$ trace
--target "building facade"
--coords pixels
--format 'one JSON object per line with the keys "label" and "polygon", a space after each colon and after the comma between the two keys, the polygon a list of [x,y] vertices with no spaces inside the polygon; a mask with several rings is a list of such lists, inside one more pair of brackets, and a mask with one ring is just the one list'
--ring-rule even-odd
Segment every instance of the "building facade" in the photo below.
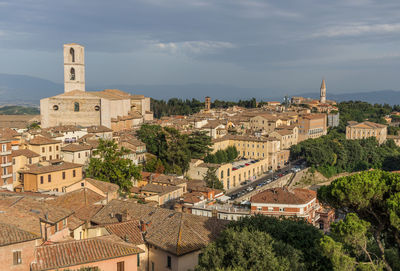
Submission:
{"label": "building facade", "polygon": [[381,144],[385,142],[387,137],[387,126],[385,125],[366,121],[361,123],[353,122],[349,122],[349,123],[346,127],[346,139],[363,139],[371,137],[375,137],[377,141]]}
{"label": "building facade", "polygon": [[326,114],[307,114],[299,117],[298,128],[299,126],[299,142],[312,138],[317,138],[319,137],[327,134],[327,119]]}

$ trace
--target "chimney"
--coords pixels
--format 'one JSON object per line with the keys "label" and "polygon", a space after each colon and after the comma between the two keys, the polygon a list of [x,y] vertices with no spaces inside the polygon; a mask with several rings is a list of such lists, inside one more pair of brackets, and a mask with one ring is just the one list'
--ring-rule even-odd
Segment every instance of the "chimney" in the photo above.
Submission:
{"label": "chimney", "polygon": [[129,214],[127,209],[125,209],[122,214],[122,222],[125,222],[131,220],[131,216]]}
{"label": "chimney", "polygon": [[143,233],[147,231],[147,223],[146,223],[142,220],[140,220],[140,231]]}
{"label": "chimney", "polygon": [[111,218],[115,218],[113,217],[115,216],[113,212],[111,212],[110,215]]}

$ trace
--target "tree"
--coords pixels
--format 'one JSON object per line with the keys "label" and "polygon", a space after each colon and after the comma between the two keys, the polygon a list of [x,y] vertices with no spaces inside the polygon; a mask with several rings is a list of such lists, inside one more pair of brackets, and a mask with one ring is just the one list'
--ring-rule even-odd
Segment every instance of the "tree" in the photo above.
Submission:
{"label": "tree", "polygon": [[209,167],[204,178],[203,178],[206,183],[206,186],[210,188],[221,189],[223,189],[223,184],[218,178],[216,174],[217,167]]}
{"label": "tree", "polygon": [[363,234],[368,230],[370,237],[374,242],[374,247],[367,246],[365,251],[371,254],[374,249],[378,250],[375,256],[377,260],[383,262],[387,270],[392,270],[393,265],[385,258],[388,252],[395,255],[399,255],[400,237],[400,231],[399,227],[400,215],[399,203],[400,199],[400,175],[379,170],[373,170],[337,179],[328,186],[321,187],[318,192],[318,198],[323,202],[337,209],[340,209],[349,214],[354,213],[349,219],[336,226],[336,236],[348,236],[353,235],[358,237],[358,241],[350,238],[346,244],[349,248],[351,242],[353,246],[365,247]]}
{"label": "tree", "polygon": [[212,138],[205,133],[207,132],[201,131],[196,131],[189,135],[188,140],[188,147],[191,154],[191,158],[197,159],[201,159],[208,154],[211,150],[212,143],[211,139]]}
{"label": "tree", "polygon": [[300,262],[301,253],[290,246],[279,241],[274,240],[270,235],[264,232],[256,231],[250,232],[245,229],[241,231],[237,231],[233,229],[226,229],[215,242],[207,246],[199,260],[199,265],[194,269],[198,271],[207,270],[296,270],[304,270],[304,264]]}
{"label": "tree", "polygon": [[328,236],[324,236],[324,237],[320,239],[320,245],[322,252],[323,255],[331,260],[332,264],[332,269],[335,271],[340,271],[344,270],[351,271],[356,269],[356,263],[355,259],[347,255],[342,248],[342,244],[338,242],[335,242],[332,238]]}
{"label": "tree", "polygon": [[93,152],[93,156],[90,160],[88,168],[86,173],[88,177],[94,178],[102,181],[114,183],[119,185],[121,190],[128,193],[132,185],[132,178],[139,179],[141,178],[141,171],[140,167],[135,165],[130,159],[124,158],[130,151],[125,148],[119,148],[117,144],[114,140],[107,140],[99,139],[99,147]]}

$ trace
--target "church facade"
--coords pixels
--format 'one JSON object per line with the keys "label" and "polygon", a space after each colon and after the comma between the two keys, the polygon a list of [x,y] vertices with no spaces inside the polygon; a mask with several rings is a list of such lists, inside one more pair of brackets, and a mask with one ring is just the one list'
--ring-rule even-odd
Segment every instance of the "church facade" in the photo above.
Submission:
{"label": "church facade", "polygon": [[87,92],[85,89],[85,72],[84,47],[78,44],[73,43],[64,45],[64,93],[51,97],[40,100],[41,122],[41,126],[44,128],[62,125],[73,125],[85,127],[101,125],[112,129],[118,131],[129,129],[146,121],[153,119],[153,114],[150,110],[150,98],[142,95],[132,95],[123,91],[114,89],[108,89],[101,91],[91,91]]}

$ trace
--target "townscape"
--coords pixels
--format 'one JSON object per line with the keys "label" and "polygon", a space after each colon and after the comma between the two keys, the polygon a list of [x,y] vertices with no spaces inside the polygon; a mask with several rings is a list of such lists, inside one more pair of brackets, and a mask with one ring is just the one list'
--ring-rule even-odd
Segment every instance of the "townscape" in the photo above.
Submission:
{"label": "townscape", "polygon": [[[0,115],[1,172],[0,211],[0,270],[300,270],[399,270],[400,175],[396,172],[400,158],[399,112],[393,106],[376,118],[352,119],[349,111],[367,103],[339,104],[329,99],[326,81],[322,80],[319,100],[300,97],[287,98],[283,101],[249,102],[247,106],[239,105],[219,107],[207,96],[198,111],[189,114],[154,116],[155,103],[151,98],[114,89],[86,92],[84,46],[74,43],[63,45],[64,69],[64,93],[40,100],[40,115]],[[253,249],[259,250],[253,264],[246,253]]]}

